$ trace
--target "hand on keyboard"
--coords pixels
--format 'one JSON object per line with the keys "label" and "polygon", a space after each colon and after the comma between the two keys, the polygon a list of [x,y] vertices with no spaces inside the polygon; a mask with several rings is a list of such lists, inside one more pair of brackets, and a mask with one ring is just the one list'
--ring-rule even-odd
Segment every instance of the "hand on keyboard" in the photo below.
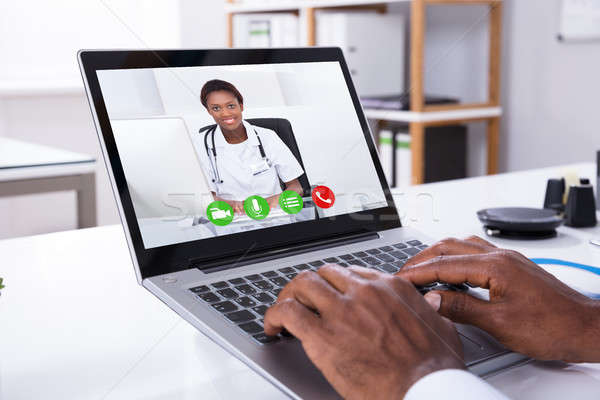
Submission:
{"label": "hand on keyboard", "polygon": [[463,368],[462,347],[453,324],[439,316],[409,282],[397,277],[370,269],[351,266],[346,268],[329,264],[316,271],[304,271],[284,287],[276,303],[266,313],[264,323],[266,335],[276,335],[285,329],[301,341],[308,356],[343,398],[402,398],[411,385],[425,375],[438,370],[450,368]]}
{"label": "hand on keyboard", "polygon": [[538,359],[551,360],[600,362],[600,303],[581,295],[517,252],[499,249],[483,239],[472,237],[466,240],[446,239],[423,251],[408,261],[398,275],[418,285],[425,285],[431,282],[441,281],[451,284],[469,283],[489,290],[489,301],[480,300],[464,293],[448,291],[443,292],[435,291],[427,293],[425,297],[439,313],[457,322],[475,325],[489,332],[508,348]]}

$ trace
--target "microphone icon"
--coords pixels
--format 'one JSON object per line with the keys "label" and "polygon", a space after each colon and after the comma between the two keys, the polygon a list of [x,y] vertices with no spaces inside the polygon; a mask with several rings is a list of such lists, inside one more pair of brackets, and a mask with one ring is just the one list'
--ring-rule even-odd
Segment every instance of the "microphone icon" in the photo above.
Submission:
{"label": "microphone icon", "polygon": [[257,216],[263,215],[262,214],[262,209],[259,204],[256,198],[253,198],[252,201],[252,206],[254,211],[256,212]]}
{"label": "microphone icon", "polygon": [[261,220],[267,217],[270,210],[270,206],[267,200],[258,195],[254,195],[249,197],[244,201],[243,206],[247,216],[253,219],[257,220]]}

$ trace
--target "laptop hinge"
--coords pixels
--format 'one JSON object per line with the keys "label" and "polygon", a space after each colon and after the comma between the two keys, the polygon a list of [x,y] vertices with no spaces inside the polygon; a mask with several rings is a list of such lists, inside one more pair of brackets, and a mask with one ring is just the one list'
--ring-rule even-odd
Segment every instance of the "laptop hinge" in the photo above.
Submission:
{"label": "laptop hinge", "polygon": [[212,260],[206,260],[190,259],[190,264],[193,268],[197,268],[207,273],[214,272],[226,269],[231,268],[233,263],[237,267],[267,261],[273,259],[295,255],[310,252],[353,243],[381,238],[377,232],[362,233],[332,237],[326,239],[291,245],[274,249],[259,251],[254,253],[250,252],[244,255],[230,256]]}

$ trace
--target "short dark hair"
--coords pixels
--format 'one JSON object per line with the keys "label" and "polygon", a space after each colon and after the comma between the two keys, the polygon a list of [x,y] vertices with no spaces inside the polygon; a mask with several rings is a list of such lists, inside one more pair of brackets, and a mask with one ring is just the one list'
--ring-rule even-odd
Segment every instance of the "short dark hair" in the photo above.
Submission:
{"label": "short dark hair", "polygon": [[232,84],[226,81],[215,79],[209,81],[205,83],[201,90],[200,98],[201,102],[205,108],[208,108],[207,101],[208,95],[213,92],[220,91],[226,91],[230,93],[236,97],[240,104],[243,104],[243,97],[236,87]]}

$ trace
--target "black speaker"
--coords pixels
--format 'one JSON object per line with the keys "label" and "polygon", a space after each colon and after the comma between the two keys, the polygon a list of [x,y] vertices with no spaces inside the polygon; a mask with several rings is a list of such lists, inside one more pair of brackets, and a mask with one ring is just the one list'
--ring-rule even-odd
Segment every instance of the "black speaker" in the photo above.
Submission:
{"label": "black speaker", "polygon": [[549,209],[554,210],[558,212],[563,212],[565,208],[563,202],[563,198],[566,188],[565,181],[564,177],[560,179],[549,179],[547,185],[544,203],[544,209]]}
{"label": "black speaker", "polygon": [[596,213],[596,206],[593,188],[588,179],[581,179],[579,186],[570,186],[565,215],[565,225],[573,227],[591,227],[596,226],[597,222]]}

